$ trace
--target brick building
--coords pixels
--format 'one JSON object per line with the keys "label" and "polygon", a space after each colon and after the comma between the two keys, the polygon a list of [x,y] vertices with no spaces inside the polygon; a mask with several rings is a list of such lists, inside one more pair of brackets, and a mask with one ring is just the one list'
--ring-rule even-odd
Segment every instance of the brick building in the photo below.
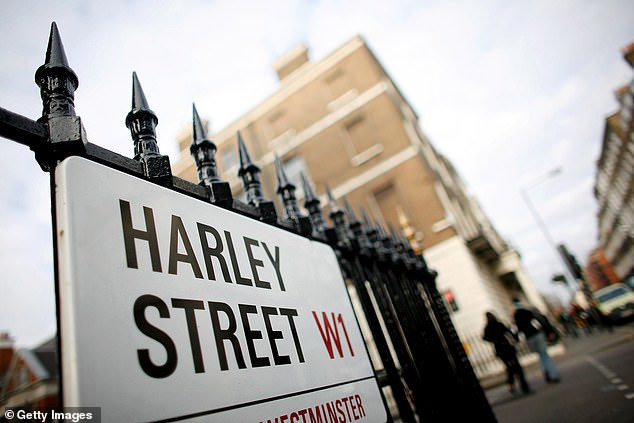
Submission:
{"label": "brick building", "polygon": [[[544,311],[546,306],[523,268],[520,257],[498,234],[474,198],[468,194],[459,175],[447,158],[440,154],[418,125],[418,116],[362,38],[355,36],[318,62],[309,60],[307,47],[300,45],[276,61],[274,66],[280,81],[278,90],[229,125],[210,137],[218,147],[217,158],[222,178],[230,183],[235,197],[242,198],[242,186],[238,176],[238,153],[236,145],[236,132],[240,131],[251,157],[262,169],[261,175],[266,197],[276,199],[274,162],[276,153],[280,157],[302,203],[300,171],[306,174],[326,205],[324,185],[328,185],[337,200],[345,197],[356,211],[362,210],[395,228],[407,228],[412,241],[423,249],[426,260],[439,274],[438,285],[451,303],[455,324],[462,334],[480,334],[484,323],[484,311],[494,310],[506,319],[510,314],[512,296],[520,296]],[[197,183],[195,164],[189,155],[191,132],[178,140],[182,158],[174,165],[174,174]]]}
{"label": "brick building", "polygon": [[[2,414],[6,407],[24,407],[36,410],[47,411],[58,406],[58,381],[59,375],[58,368],[57,337],[53,338],[32,349],[23,348],[14,350],[12,346],[0,350],[1,356],[10,358],[7,364],[0,391],[0,411]],[[7,345],[1,342],[8,339],[0,339],[0,346]],[[2,365],[6,363],[3,358]]]}
{"label": "brick building", "polygon": [[[634,77],[629,84],[617,90],[616,95],[619,105],[619,110],[607,117],[604,132],[600,156],[597,162],[597,170],[594,190],[595,196],[599,204],[598,219],[599,248],[613,266],[616,273],[620,279],[634,278]],[[624,59],[634,68],[634,42],[623,50]]]}

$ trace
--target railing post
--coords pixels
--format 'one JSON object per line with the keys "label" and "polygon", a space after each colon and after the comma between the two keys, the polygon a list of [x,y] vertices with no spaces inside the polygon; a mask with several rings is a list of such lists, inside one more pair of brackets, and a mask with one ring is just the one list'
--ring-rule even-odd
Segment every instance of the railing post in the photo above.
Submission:
{"label": "railing post", "polygon": [[276,191],[282,200],[284,206],[286,218],[290,220],[295,227],[296,231],[302,235],[307,236],[311,234],[312,228],[310,218],[302,215],[299,209],[295,193],[296,188],[294,184],[292,184],[288,178],[282,163],[277,154],[275,157],[275,165],[277,181],[277,189]]}
{"label": "railing post", "polygon": [[239,156],[239,166],[238,175],[242,180],[244,190],[247,196],[247,203],[259,210],[260,218],[263,222],[274,223],[277,221],[277,213],[273,202],[265,199],[263,195],[259,174],[262,170],[251,160],[250,156],[240,132],[238,130],[237,135],[237,140]]}
{"label": "railing post", "polygon": [[208,190],[211,202],[222,207],[231,207],[233,203],[233,199],[230,187],[228,182],[222,180],[219,176],[216,161],[216,155],[217,147],[212,141],[208,139],[206,131],[201,121],[194,103],[193,105],[193,114],[192,143],[190,147],[190,152],[195,161],[200,185],[205,186]]}
{"label": "railing post", "polygon": [[321,208],[319,205],[319,199],[305,174],[301,171],[300,175],[302,179],[302,187],[304,190],[304,208],[308,211],[308,215],[313,231],[312,235],[314,238],[318,238],[322,237],[327,227],[326,223],[324,220],[324,216],[321,212]]}
{"label": "railing post", "polygon": [[130,131],[134,144],[134,159],[142,163],[145,176],[150,180],[165,186],[172,186],[172,175],[169,157],[165,155],[161,155],[158,147],[155,128],[158,123],[158,119],[155,113],[150,109],[138,78],[136,72],[133,72],[132,107],[125,120],[126,126]]}
{"label": "railing post", "polygon": [[[428,271],[422,281],[422,286],[429,299],[434,313],[437,317],[437,321],[454,361],[458,375],[461,379],[466,398],[471,404],[474,410],[473,416],[476,417],[477,411],[477,421],[490,422],[497,422],[496,418],[492,410],[485,393],[481,386],[451,319],[441,295],[438,290],[436,284],[436,276],[435,272]],[[424,265],[426,270],[426,264],[421,260]]]}
{"label": "railing post", "polygon": [[[374,337],[384,368],[390,386],[392,390],[403,421],[408,422],[415,422],[414,416],[389,349],[388,345],[365,285],[365,279],[363,275],[363,270],[358,264],[359,245],[353,238],[346,225],[344,212],[338,205],[327,184],[325,188],[328,198],[329,216],[333,224],[332,228],[326,229],[328,241],[335,247],[342,271],[347,279],[351,281],[359,298],[363,311]],[[386,403],[383,391],[380,391],[385,404]]]}
{"label": "railing post", "polygon": [[43,170],[50,171],[55,166],[55,162],[69,155],[84,153],[87,140],[85,131],[80,118],[76,115],[74,105],[74,93],[80,83],[74,71],[70,68],[56,23],[52,22],[46,55],[45,63],[36,70],[35,81],[39,87],[43,105],[42,117],[37,121],[48,125],[48,141],[33,148],[38,162]]}
{"label": "railing post", "polygon": [[339,206],[336,201],[328,185],[324,185],[328,200],[329,216],[333,224],[335,234],[338,241],[337,245],[343,248],[348,247],[349,241],[349,232],[345,220],[345,215],[343,211]]}
{"label": "railing post", "polygon": [[428,419],[432,420],[440,418],[441,414],[435,392],[439,387],[430,385],[429,380],[434,380],[434,372],[428,372],[426,368],[430,361],[425,352],[417,327],[413,322],[408,308],[404,306],[405,296],[401,289],[392,260],[393,254],[384,244],[380,235],[383,231],[379,225],[373,225],[364,210],[362,213],[366,229],[366,235],[372,246],[373,256],[367,266],[371,275],[371,285],[377,301],[382,308],[382,312],[403,371],[403,376],[410,389],[418,414],[422,420]]}
{"label": "railing post", "polygon": [[[392,316],[385,306],[384,298],[376,293],[373,287],[372,277],[368,277],[370,265],[372,258],[372,246],[353,210],[344,198],[344,207],[348,218],[351,241],[351,252],[347,258],[350,268],[350,275],[358,295],[386,374],[388,383],[391,389],[402,420],[406,422],[415,421],[415,414],[410,403],[395,361],[390,350],[390,344],[379,319],[380,314],[386,327],[391,343],[402,366],[404,365],[402,347],[403,343]],[[370,292],[371,291],[378,306],[374,306]],[[398,338],[394,339],[395,333]]]}

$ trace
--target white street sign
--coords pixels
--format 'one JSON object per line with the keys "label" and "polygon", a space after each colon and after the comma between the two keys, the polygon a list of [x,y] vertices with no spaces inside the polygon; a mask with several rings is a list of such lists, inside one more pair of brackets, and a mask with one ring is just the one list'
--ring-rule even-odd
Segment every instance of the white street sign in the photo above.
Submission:
{"label": "white street sign", "polygon": [[101,406],[103,421],[191,421],[303,423],[313,422],[386,421],[387,415],[333,250],[329,246],[315,242],[78,157],[71,157],[57,166],[55,191],[64,406]]}

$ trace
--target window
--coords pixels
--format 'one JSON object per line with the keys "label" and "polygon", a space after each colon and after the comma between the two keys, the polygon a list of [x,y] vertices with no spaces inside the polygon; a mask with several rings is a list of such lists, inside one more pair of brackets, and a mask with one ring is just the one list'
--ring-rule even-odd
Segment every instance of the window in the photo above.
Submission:
{"label": "window", "polygon": [[[398,207],[402,207],[398,193],[394,185],[390,183],[390,184],[384,186],[377,190],[373,194],[373,213],[385,223],[391,222],[393,226],[396,225],[398,221]],[[394,226],[394,230],[398,227]]]}
{"label": "window", "polygon": [[370,126],[363,115],[358,117],[347,123],[345,127],[346,132],[357,154],[362,152],[374,145],[374,135],[371,133]]}
{"label": "window", "polygon": [[379,154],[383,151],[382,145],[377,142],[371,123],[362,115],[358,115],[345,123],[344,129],[345,135],[346,148],[350,155],[352,164],[358,166],[368,161]]}
{"label": "window", "polygon": [[350,84],[349,79],[342,69],[339,68],[325,78],[325,81],[330,100],[334,100],[338,98],[353,88],[351,82]]}
{"label": "window", "polygon": [[270,141],[276,138],[282,134],[290,129],[287,116],[285,112],[280,110],[273,113],[267,120],[267,136]]}

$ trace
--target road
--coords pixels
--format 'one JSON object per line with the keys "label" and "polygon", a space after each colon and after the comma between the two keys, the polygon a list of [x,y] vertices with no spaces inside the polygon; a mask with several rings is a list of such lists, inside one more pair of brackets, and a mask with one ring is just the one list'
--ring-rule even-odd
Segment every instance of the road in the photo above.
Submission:
{"label": "road", "polygon": [[566,338],[567,353],[554,359],[562,377],[560,384],[546,384],[541,374],[541,370],[538,365],[532,365],[525,370],[534,393],[528,395],[510,394],[504,384],[486,390],[487,396],[500,423],[547,422],[565,423],[570,422],[634,423],[634,323],[616,328],[612,333],[604,331],[574,339]]}

